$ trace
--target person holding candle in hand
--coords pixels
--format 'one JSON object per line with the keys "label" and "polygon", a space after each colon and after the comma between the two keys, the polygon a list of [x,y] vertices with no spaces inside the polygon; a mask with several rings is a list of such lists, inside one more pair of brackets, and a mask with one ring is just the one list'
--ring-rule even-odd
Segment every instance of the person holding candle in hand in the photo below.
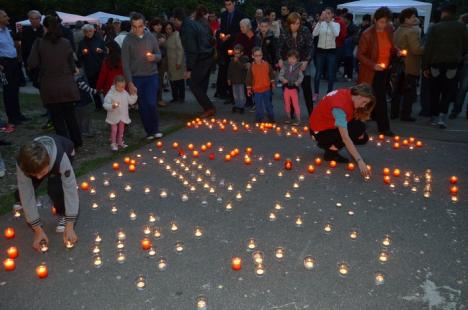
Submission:
{"label": "person holding candle in hand", "polygon": [[357,150],[355,146],[365,144],[369,138],[366,132],[366,126],[364,121],[368,120],[375,104],[375,99],[371,87],[366,84],[360,84],[349,89],[341,89],[330,92],[321,100],[310,116],[310,127],[311,133],[317,142],[318,147],[325,150],[324,159],[328,161],[333,161],[345,163],[350,161],[338,153],[338,152],[344,145],[348,151],[358,164],[361,174],[365,177],[369,177],[370,171]]}
{"label": "person holding candle in hand", "polygon": [[126,86],[125,79],[123,76],[117,76],[114,81],[114,84],[105,97],[103,106],[107,111],[107,115],[106,122],[111,125],[111,151],[117,151],[119,147],[124,149],[128,146],[123,142],[123,137],[125,128],[125,124],[130,124],[131,121],[129,117],[129,105],[135,104],[138,98],[136,94],[131,95],[125,90]]}
{"label": "person holding candle in hand", "polygon": [[36,203],[35,191],[44,179],[48,179],[47,191],[58,216],[57,223],[56,232],[63,233],[63,240],[65,244],[69,243],[74,244],[78,239],[74,229],[74,224],[77,218],[79,209],[79,199],[77,189],[77,184],[73,168],[71,163],[75,154],[74,146],[73,142],[68,139],[61,136],[49,135],[37,137],[33,141],[22,146],[17,157],[17,178],[19,198],[23,207],[25,217],[27,222],[32,228],[34,232],[33,248],[39,251],[41,243],[45,242],[48,243],[48,238],[43,229]]}

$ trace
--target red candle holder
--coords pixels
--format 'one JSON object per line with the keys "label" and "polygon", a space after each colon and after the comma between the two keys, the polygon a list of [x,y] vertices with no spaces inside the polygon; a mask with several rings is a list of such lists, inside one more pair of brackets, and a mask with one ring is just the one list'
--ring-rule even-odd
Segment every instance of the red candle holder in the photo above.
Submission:
{"label": "red candle holder", "polygon": [[456,176],[451,176],[450,181],[451,184],[456,184],[458,181],[458,177]]}
{"label": "red candle holder", "polygon": [[156,142],[156,147],[158,148],[162,148],[163,146],[163,142],[159,140],[159,141]]}
{"label": "red candle holder", "polygon": [[349,171],[353,171],[355,169],[355,165],[352,163],[348,163],[347,166],[347,170]]}
{"label": "red candle holder", "polygon": [[457,186],[455,185],[454,185],[450,187],[450,192],[452,195],[456,195],[457,194],[459,190]]}
{"label": "red candle holder", "polygon": [[331,168],[335,168],[337,166],[337,162],[333,160],[329,162],[329,167]]}
{"label": "red candle holder", "polygon": [[150,239],[146,237],[141,240],[141,246],[143,250],[148,250],[152,247],[152,243]]}
{"label": "red candle holder", "polygon": [[238,271],[242,269],[242,259],[239,257],[233,257],[231,261],[231,268],[236,271]]}
{"label": "red candle holder", "polygon": [[132,164],[130,164],[128,168],[128,171],[133,173],[134,172],[136,171],[136,166]]}
{"label": "red candle holder", "polygon": [[89,183],[84,181],[84,182],[81,183],[80,188],[85,191],[89,190],[90,186]]}
{"label": "red candle holder", "polygon": [[383,175],[386,176],[390,175],[390,171],[391,172],[389,168],[384,168],[383,171]]}
{"label": "red candle holder", "polygon": [[15,232],[14,228],[10,227],[9,227],[4,230],[4,234],[6,239],[11,239],[15,237]]}
{"label": "red candle holder", "polygon": [[322,164],[322,159],[318,157],[315,159],[315,163],[318,167],[319,166]]}
{"label": "red candle holder", "polygon": [[36,275],[37,275],[39,279],[44,279],[48,277],[48,269],[46,264],[44,263],[43,263],[36,267]]}
{"label": "red candle holder", "polygon": [[275,161],[279,161],[281,158],[281,157],[280,153],[275,153],[274,155],[274,159]]}
{"label": "red candle holder", "polygon": [[177,142],[173,142],[172,146],[175,150],[176,149],[179,147],[179,143]]}
{"label": "red candle holder", "polygon": [[4,260],[3,263],[5,271],[11,271],[15,270],[16,266],[14,259],[8,258]]}
{"label": "red candle holder", "polygon": [[307,171],[309,172],[307,173],[313,174],[315,172],[315,168],[314,165],[308,165]]}
{"label": "red candle holder", "polygon": [[291,170],[293,166],[292,160],[288,159],[284,162],[284,169],[287,170]]}
{"label": "red candle holder", "polygon": [[401,174],[401,173],[400,169],[397,168],[393,170],[393,174],[395,177],[399,177]]}
{"label": "red candle holder", "polygon": [[119,167],[119,163],[116,162],[112,164],[113,171],[114,170],[116,171],[119,170],[120,166]]}
{"label": "red candle holder", "polygon": [[7,254],[9,258],[14,259],[18,257],[18,249],[16,247],[12,246],[7,249]]}

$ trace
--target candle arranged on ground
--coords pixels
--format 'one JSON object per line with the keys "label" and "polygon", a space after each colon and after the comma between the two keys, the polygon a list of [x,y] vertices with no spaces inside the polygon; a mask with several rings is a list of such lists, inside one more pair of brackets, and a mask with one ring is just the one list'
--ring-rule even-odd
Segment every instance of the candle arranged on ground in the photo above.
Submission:
{"label": "candle arranged on ground", "polygon": [[353,171],[355,169],[355,165],[352,163],[348,163],[347,166],[347,170],[349,171]]}
{"label": "candle arranged on ground", "polygon": [[148,250],[152,247],[152,243],[150,239],[146,237],[141,240],[141,246],[143,250]]}
{"label": "candle arranged on ground", "polygon": [[275,250],[275,255],[276,259],[281,260],[284,258],[285,254],[285,249],[282,247],[277,247]]}
{"label": "candle arranged on ground", "polygon": [[315,168],[314,165],[308,165],[307,172],[311,174],[315,172]]}
{"label": "candle arranged on ground", "polygon": [[378,258],[379,262],[384,263],[388,262],[389,258],[390,258],[390,254],[386,251],[381,251]]}
{"label": "candle arranged on ground", "polygon": [[84,48],[82,51],[83,54],[86,55],[90,52],[89,51],[87,48]]}
{"label": "candle arranged on ground", "polygon": [[85,191],[89,190],[90,186],[89,183],[84,181],[84,182],[81,183],[80,188]]}
{"label": "candle arranged on ground", "polygon": [[196,300],[196,309],[199,310],[207,310],[208,305],[208,301],[206,297],[204,296],[198,296]]}
{"label": "candle arranged on ground", "polygon": [[74,247],[74,243],[69,240],[67,240],[65,244],[65,247],[69,250],[73,249]]}
{"label": "candle arranged on ground", "polygon": [[348,275],[349,271],[349,265],[347,263],[343,262],[338,264],[338,271],[340,275],[344,277]]}
{"label": "candle arranged on ground", "polygon": [[260,264],[256,264],[255,267],[255,274],[260,277],[264,275],[265,273],[265,267],[261,262]]}
{"label": "candle arranged on ground", "polygon": [[157,266],[159,271],[165,271],[167,269],[168,263],[166,259],[161,257],[158,261]]}
{"label": "candle arranged on ground", "polygon": [[242,266],[242,259],[239,257],[233,257],[231,260],[231,268],[236,271],[241,270]]}
{"label": "candle arranged on ground", "polygon": [[375,273],[375,283],[376,285],[380,285],[384,284],[385,280],[385,277],[383,273],[379,272]]}
{"label": "candle arranged on ground", "polygon": [[36,267],[36,275],[37,275],[39,279],[44,279],[48,277],[48,269],[45,263],[41,263],[40,265]]}
{"label": "candle arranged on ground", "polygon": [[119,163],[115,162],[112,164],[112,168],[117,171],[117,169],[118,171],[120,167]]}
{"label": "candle arranged on ground", "polygon": [[279,161],[281,158],[281,157],[280,153],[275,153],[273,158],[274,158],[275,161]]}
{"label": "candle arranged on ground", "polygon": [[290,159],[286,159],[284,163],[284,169],[287,170],[291,170],[293,166],[292,160]]}
{"label": "candle arranged on ground", "polygon": [[360,233],[356,230],[354,229],[350,231],[349,236],[351,240],[356,240],[358,238],[359,234]]}
{"label": "candle arranged on ground", "polygon": [[146,281],[144,277],[144,276],[141,275],[137,277],[135,281],[135,284],[138,290],[144,290],[146,287]]}
{"label": "candle arranged on ground", "polygon": [[4,260],[3,263],[5,271],[11,271],[15,270],[16,266],[14,259],[8,258]]}
{"label": "candle arranged on ground", "polygon": [[308,270],[312,270],[315,266],[315,260],[312,256],[308,256],[304,258],[304,267]]}
{"label": "candle arranged on ground", "polygon": [[316,158],[315,159],[315,163],[318,167],[319,166],[322,164],[322,159],[318,157]]}
{"label": "candle arranged on ground", "polygon": [[16,247],[12,246],[8,248],[7,251],[6,251],[9,258],[14,259],[18,257],[18,249]]}
{"label": "candle arranged on ground", "polygon": [[458,177],[456,176],[451,176],[450,179],[450,183],[452,184],[456,184],[458,181]]}

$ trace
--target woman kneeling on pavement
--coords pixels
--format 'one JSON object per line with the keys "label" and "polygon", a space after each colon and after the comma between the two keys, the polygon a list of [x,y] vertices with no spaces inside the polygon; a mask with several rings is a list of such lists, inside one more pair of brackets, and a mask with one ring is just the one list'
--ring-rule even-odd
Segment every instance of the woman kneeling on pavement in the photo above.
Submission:
{"label": "woman kneeling on pavement", "polygon": [[357,163],[362,175],[367,178],[371,173],[354,145],[364,145],[369,139],[364,121],[368,120],[375,105],[375,98],[369,85],[365,84],[360,84],[348,89],[341,89],[330,92],[321,100],[310,116],[310,123],[311,133],[317,142],[317,146],[325,150],[324,159],[327,161],[334,161],[342,163],[346,163],[350,161],[338,153],[341,148],[345,147]]}

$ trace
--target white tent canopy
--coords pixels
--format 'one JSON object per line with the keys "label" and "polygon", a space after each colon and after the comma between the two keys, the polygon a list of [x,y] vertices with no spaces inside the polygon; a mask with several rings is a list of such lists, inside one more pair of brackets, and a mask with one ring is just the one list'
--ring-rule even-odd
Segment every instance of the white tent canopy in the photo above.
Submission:
{"label": "white tent canopy", "polygon": [[126,20],[130,20],[130,18],[126,16],[124,16],[108,13],[99,11],[92,14],[86,16],[86,17],[91,18],[98,19],[101,24],[105,24],[108,20],[110,18],[117,19],[121,21]]}
{"label": "white tent canopy", "polygon": [[418,10],[418,15],[424,17],[424,31],[427,32],[429,25],[431,15],[432,5],[431,3],[409,0],[394,0],[390,1],[366,0],[362,0],[341,4],[338,5],[338,8],[347,8],[349,12],[355,15],[360,16],[367,14],[372,14],[380,7],[385,6],[389,8],[393,13],[399,13],[403,10],[410,7],[414,7]]}
{"label": "white tent canopy", "polygon": [[[62,19],[62,24],[70,25],[74,25],[77,21],[85,21],[89,23],[96,24],[100,21],[96,18],[88,17],[79,15],[66,13],[57,11],[57,15]],[[24,26],[29,26],[30,24],[29,20],[26,20],[18,22],[15,24],[20,24]]]}

